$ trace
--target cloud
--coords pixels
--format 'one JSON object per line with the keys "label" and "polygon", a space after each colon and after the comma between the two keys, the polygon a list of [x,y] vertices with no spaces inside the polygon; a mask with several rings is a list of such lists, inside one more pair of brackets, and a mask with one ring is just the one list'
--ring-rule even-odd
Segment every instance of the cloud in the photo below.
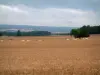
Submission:
{"label": "cloud", "polygon": [[3,11],[11,12],[20,13],[26,13],[26,12],[17,7],[4,5],[0,5],[0,9]]}
{"label": "cloud", "polygon": [[7,4],[11,5],[22,4],[35,7],[42,8],[54,7],[57,8],[72,8],[85,9],[99,10],[100,10],[99,8],[100,6],[100,0],[0,0],[0,4]]}
{"label": "cloud", "polygon": [[31,7],[24,5],[2,5],[1,3],[0,8],[0,23],[3,24],[20,24],[29,25],[48,26],[78,26],[90,24],[96,24],[100,21],[97,21],[97,16],[95,11],[87,10],[76,9],[68,8],[37,8]]}

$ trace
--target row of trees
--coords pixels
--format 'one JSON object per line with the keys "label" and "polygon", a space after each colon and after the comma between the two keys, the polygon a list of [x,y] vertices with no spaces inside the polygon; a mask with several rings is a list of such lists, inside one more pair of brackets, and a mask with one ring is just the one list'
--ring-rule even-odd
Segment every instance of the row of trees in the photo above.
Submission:
{"label": "row of trees", "polygon": [[1,37],[2,35],[7,36],[47,36],[51,35],[51,32],[45,31],[36,31],[26,32],[22,32],[19,30],[16,32],[0,32]]}
{"label": "row of trees", "polygon": [[[100,25],[98,26],[94,26],[86,25],[88,26],[84,25],[83,27],[76,29],[72,29],[70,33],[70,35],[74,36],[76,38],[89,37],[91,33],[92,34],[100,34]],[[5,32],[0,32],[0,36],[4,35],[9,36],[46,36],[51,35],[51,32],[45,31],[36,31],[26,32],[22,32],[19,30],[16,32],[7,32],[3,31]],[[69,35],[66,33],[62,33],[64,34],[60,33],[62,34],[55,34],[58,35]]]}
{"label": "row of trees", "polygon": [[70,33],[70,34],[76,38],[89,37],[91,33],[92,34],[100,34],[100,26],[93,26],[87,25],[89,26],[84,25],[83,27],[76,29],[72,29]]}

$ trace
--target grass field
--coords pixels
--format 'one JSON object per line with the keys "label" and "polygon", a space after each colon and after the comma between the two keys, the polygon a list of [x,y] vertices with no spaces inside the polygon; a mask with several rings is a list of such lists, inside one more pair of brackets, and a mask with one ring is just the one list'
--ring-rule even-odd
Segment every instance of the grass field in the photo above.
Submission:
{"label": "grass field", "polygon": [[[81,39],[73,40],[72,37],[68,36],[57,36],[39,37],[0,37],[0,71],[0,75],[100,75],[100,35],[93,35],[88,39]],[[70,40],[66,40],[67,37]]]}

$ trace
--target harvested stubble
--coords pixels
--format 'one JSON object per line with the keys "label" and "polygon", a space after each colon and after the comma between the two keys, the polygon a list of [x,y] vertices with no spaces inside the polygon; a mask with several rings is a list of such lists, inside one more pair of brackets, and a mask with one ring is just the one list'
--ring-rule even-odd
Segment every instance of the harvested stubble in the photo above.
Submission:
{"label": "harvested stubble", "polygon": [[[9,42],[4,42],[0,43],[0,75],[100,75],[100,39],[99,41],[100,35],[95,35],[91,37],[90,36],[89,40],[75,40],[77,41],[72,40],[66,41],[65,38],[71,39],[72,38],[68,36],[60,37],[28,37],[14,38],[14,39],[9,45]],[[21,39],[30,39],[31,41],[27,43],[20,42]],[[46,40],[40,43],[35,40],[40,40],[38,39]],[[5,39],[6,41],[6,38]]]}

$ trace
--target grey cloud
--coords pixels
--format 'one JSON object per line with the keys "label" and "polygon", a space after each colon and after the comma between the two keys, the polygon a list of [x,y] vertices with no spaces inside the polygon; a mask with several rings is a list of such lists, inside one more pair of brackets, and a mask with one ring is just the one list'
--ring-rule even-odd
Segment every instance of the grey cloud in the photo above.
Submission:
{"label": "grey cloud", "polygon": [[0,0],[0,5],[3,5],[9,8],[4,9],[6,8],[2,9],[0,7],[0,23],[8,23],[13,24],[11,23],[17,24],[15,23],[22,24],[27,24],[44,25],[61,25],[59,26],[64,25],[75,25],[92,24],[99,24],[100,22],[100,8],[99,10],[100,4],[100,0]]}
{"label": "grey cloud", "polygon": [[16,6],[14,6],[0,5],[0,23],[15,24],[23,24],[38,25],[43,25],[47,26],[45,25],[52,26],[69,26],[67,25],[72,26],[80,26],[86,24],[96,24],[95,20],[97,20],[97,17],[95,12],[93,11],[86,11],[78,9],[62,8],[64,9],[60,8],[46,8],[42,9],[38,8],[39,9],[35,8],[28,7],[24,5]]}
{"label": "grey cloud", "polygon": [[96,10],[99,9],[100,4],[100,0],[0,0],[0,3],[3,4],[24,4],[30,6],[42,8],[53,7],[58,8],[56,7],[61,8],[71,8],[84,9],[92,9]]}

